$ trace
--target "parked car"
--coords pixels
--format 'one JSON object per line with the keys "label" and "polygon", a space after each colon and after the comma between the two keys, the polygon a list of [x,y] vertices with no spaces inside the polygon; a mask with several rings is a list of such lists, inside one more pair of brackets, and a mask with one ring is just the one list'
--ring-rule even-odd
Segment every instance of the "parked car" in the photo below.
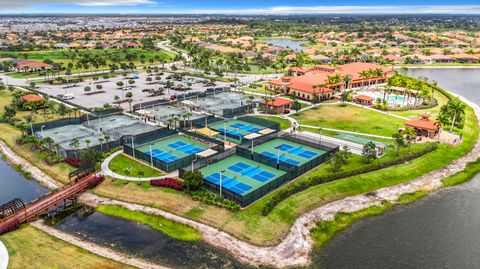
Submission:
{"label": "parked car", "polygon": [[135,74],[131,74],[125,78],[129,79],[139,79],[139,74],[133,73]]}
{"label": "parked car", "polygon": [[289,114],[290,112],[290,110],[288,109],[284,109],[283,112],[285,114]]}
{"label": "parked car", "polygon": [[72,93],[66,93],[68,94],[64,94],[62,97],[62,100],[67,100],[74,99],[74,94]]}

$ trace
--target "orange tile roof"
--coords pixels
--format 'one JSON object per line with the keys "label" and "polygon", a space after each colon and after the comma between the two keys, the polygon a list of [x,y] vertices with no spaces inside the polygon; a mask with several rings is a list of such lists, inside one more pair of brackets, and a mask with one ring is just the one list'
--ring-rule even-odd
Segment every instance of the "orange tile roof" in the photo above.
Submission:
{"label": "orange tile roof", "polygon": [[433,131],[437,131],[439,128],[439,127],[436,123],[436,121],[428,119],[420,118],[415,118],[405,123],[406,126],[421,129],[429,130]]}
{"label": "orange tile roof", "polygon": [[264,101],[259,104],[266,105],[268,105],[267,104],[271,106],[278,107],[290,104],[294,101],[291,100],[282,98],[276,98],[272,101],[264,102],[266,101]]}
{"label": "orange tile roof", "polygon": [[358,95],[354,97],[356,98],[354,99],[357,99],[365,101],[373,101],[374,99],[373,97],[365,95]]}
{"label": "orange tile roof", "polygon": [[41,101],[45,99],[41,96],[34,94],[28,94],[26,95],[25,95],[21,97],[23,101],[30,102],[37,101]]}

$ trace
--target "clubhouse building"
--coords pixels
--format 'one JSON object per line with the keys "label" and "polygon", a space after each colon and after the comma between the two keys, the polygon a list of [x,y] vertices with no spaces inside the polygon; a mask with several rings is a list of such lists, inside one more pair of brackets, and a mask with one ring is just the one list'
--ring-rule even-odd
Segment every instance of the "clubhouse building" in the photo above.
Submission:
{"label": "clubhouse building", "polygon": [[[393,73],[393,69],[371,63],[356,62],[337,66],[326,66],[320,65],[312,67],[292,67],[290,70],[290,75],[285,77],[269,81],[268,88],[271,91],[288,95],[295,95],[298,99],[312,100],[315,95],[319,96],[323,100],[331,98],[335,92],[346,88],[350,89],[360,87],[367,85],[373,85],[385,83]],[[346,83],[343,78],[350,77],[350,81]]]}

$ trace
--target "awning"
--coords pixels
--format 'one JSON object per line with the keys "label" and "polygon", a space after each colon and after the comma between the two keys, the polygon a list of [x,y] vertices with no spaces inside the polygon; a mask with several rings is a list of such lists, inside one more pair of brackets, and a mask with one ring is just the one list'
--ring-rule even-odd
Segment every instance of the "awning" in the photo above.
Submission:
{"label": "awning", "polygon": [[141,116],[155,117],[154,116],[156,115],[152,112],[147,110],[142,109],[140,110],[135,111],[135,113]]}
{"label": "awning", "polygon": [[197,156],[202,157],[208,157],[217,153],[217,151],[211,149],[207,149],[203,151],[196,154]]}
{"label": "awning", "polygon": [[199,107],[199,103],[198,105],[197,103],[190,100],[184,100],[180,102],[182,103],[180,104],[182,104],[189,107],[197,108]]}
{"label": "awning", "polygon": [[220,133],[218,132],[217,132],[207,127],[203,127],[205,128],[197,129],[196,131],[197,133],[210,137],[212,137]]}
{"label": "awning", "polygon": [[263,136],[257,133],[252,133],[250,134],[249,134],[243,137],[243,138],[251,140],[252,139],[253,139]]}
{"label": "awning", "polygon": [[258,132],[259,133],[263,135],[269,134],[275,132],[275,130],[267,128],[265,129],[263,129]]}

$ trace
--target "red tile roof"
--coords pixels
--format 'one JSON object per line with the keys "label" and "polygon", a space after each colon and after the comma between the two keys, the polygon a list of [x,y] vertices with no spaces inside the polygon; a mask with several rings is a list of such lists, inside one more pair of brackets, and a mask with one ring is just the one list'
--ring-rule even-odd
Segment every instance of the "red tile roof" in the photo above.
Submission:
{"label": "red tile roof", "polygon": [[374,99],[373,97],[365,95],[359,95],[355,96],[355,99],[366,101],[373,101]]}
{"label": "red tile roof", "polygon": [[433,131],[437,131],[439,128],[439,127],[436,123],[436,121],[428,119],[422,118],[415,118],[405,123],[406,126],[421,129],[429,130]]}
{"label": "red tile roof", "polygon": [[259,104],[266,105],[268,104],[270,106],[279,107],[290,104],[294,101],[291,100],[282,98],[276,98],[272,101],[271,101],[266,102],[264,101]]}
{"label": "red tile roof", "polygon": [[26,95],[25,95],[21,97],[23,101],[29,102],[36,101],[41,101],[45,99],[41,96],[34,94],[28,94]]}

